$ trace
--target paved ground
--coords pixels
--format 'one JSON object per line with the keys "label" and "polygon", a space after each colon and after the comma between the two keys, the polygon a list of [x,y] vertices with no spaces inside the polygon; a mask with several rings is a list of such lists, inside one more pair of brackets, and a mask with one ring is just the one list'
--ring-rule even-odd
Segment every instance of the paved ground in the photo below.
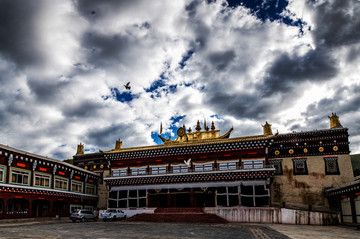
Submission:
{"label": "paved ground", "polygon": [[252,224],[236,223],[220,224],[156,223],[126,222],[119,221],[117,222],[95,222],[73,223],[69,220],[64,220],[56,221],[42,221],[7,223],[0,223],[0,238],[100,238],[157,238],[161,239],[184,238],[204,238],[208,239],[217,238],[244,238],[265,239],[274,238],[283,239],[287,238],[310,239],[314,238],[318,239],[325,238],[360,238],[360,231],[353,227],[327,226],[314,226],[271,224]]}

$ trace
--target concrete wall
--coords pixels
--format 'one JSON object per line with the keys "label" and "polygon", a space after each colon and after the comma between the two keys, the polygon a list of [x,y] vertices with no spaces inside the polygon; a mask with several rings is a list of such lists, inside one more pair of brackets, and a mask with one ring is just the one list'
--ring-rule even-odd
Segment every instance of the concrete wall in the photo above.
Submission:
{"label": "concrete wall", "polygon": [[332,213],[316,212],[299,210],[282,208],[237,208],[227,208],[205,208],[204,212],[208,213],[215,214],[231,222],[258,223],[269,223],[292,224],[317,225],[331,225],[339,223],[339,215]]}
{"label": "concrete wall", "polygon": [[281,205],[284,201],[287,208],[290,205],[298,205],[298,207],[306,209],[311,205],[312,209],[326,211],[328,208],[328,203],[326,199],[323,195],[324,188],[331,187],[335,187],[353,180],[353,173],[350,156],[348,155],[338,155],[339,175],[325,175],[325,165],[324,156],[315,156],[307,157],[307,161],[308,175],[293,175],[293,158],[282,158],[283,175],[276,175],[271,185],[271,199],[272,205]]}
{"label": "concrete wall", "polygon": [[[108,192],[106,188],[106,184],[103,180],[101,184],[100,182],[98,185],[98,204],[97,206],[99,210],[105,210],[107,209],[108,197]],[[110,170],[104,170],[103,175],[103,177],[105,177],[110,174]]]}

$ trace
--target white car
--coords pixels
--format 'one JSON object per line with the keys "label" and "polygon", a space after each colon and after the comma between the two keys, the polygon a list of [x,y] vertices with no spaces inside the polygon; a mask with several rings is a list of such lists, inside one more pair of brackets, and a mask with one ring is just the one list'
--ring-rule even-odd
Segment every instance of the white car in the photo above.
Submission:
{"label": "white car", "polygon": [[108,210],[101,214],[101,216],[103,219],[103,221],[110,221],[108,220],[114,221],[120,219],[126,219],[126,215],[125,214],[122,210],[118,209],[108,209]]}

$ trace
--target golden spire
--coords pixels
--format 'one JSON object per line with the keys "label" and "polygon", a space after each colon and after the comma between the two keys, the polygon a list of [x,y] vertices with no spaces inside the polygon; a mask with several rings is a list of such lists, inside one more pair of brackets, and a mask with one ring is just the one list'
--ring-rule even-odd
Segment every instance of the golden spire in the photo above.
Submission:
{"label": "golden spire", "polygon": [[115,149],[115,150],[119,150],[122,149],[122,142],[120,139],[116,140]]}
{"label": "golden spire", "polygon": [[340,117],[336,115],[336,113],[334,114],[333,112],[331,118],[329,115],[328,117],[330,120],[330,129],[337,128],[343,128],[343,127],[340,122],[339,118]]}
{"label": "golden spire", "polygon": [[81,144],[81,141],[80,143],[77,147],[77,151],[76,155],[80,154],[84,154],[84,146],[85,145]]}
{"label": "golden spire", "polygon": [[270,125],[266,120],[266,124],[264,125],[263,126],[264,135],[266,136],[271,135],[273,135],[271,127],[271,123]]}
{"label": "golden spire", "polygon": [[197,124],[197,125],[195,129],[197,130],[195,131],[200,131],[201,129],[200,123],[198,119]]}
{"label": "golden spire", "polygon": [[211,130],[214,131],[215,130],[215,126],[213,121],[212,120]]}

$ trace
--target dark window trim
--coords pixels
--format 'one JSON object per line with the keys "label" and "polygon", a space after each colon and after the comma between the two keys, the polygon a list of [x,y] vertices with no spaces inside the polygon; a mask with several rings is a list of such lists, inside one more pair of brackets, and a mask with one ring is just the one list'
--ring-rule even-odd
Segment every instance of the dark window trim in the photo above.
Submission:
{"label": "dark window trim", "polygon": [[[308,175],[307,158],[293,158],[293,174],[296,175]],[[302,163],[304,164],[304,168],[305,168],[304,172],[297,172],[296,168],[296,164],[298,163]]]}
{"label": "dark window trim", "polygon": [[[338,175],[340,174],[338,162],[338,157],[336,156],[337,157],[332,156],[332,157],[327,156],[329,157],[324,157],[325,169],[325,174],[328,175]],[[331,171],[329,172],[328,166],[328,162],[331,162],[329,161],[333,161],[335,162],[336,170],[336,171],[331,172]]]}

